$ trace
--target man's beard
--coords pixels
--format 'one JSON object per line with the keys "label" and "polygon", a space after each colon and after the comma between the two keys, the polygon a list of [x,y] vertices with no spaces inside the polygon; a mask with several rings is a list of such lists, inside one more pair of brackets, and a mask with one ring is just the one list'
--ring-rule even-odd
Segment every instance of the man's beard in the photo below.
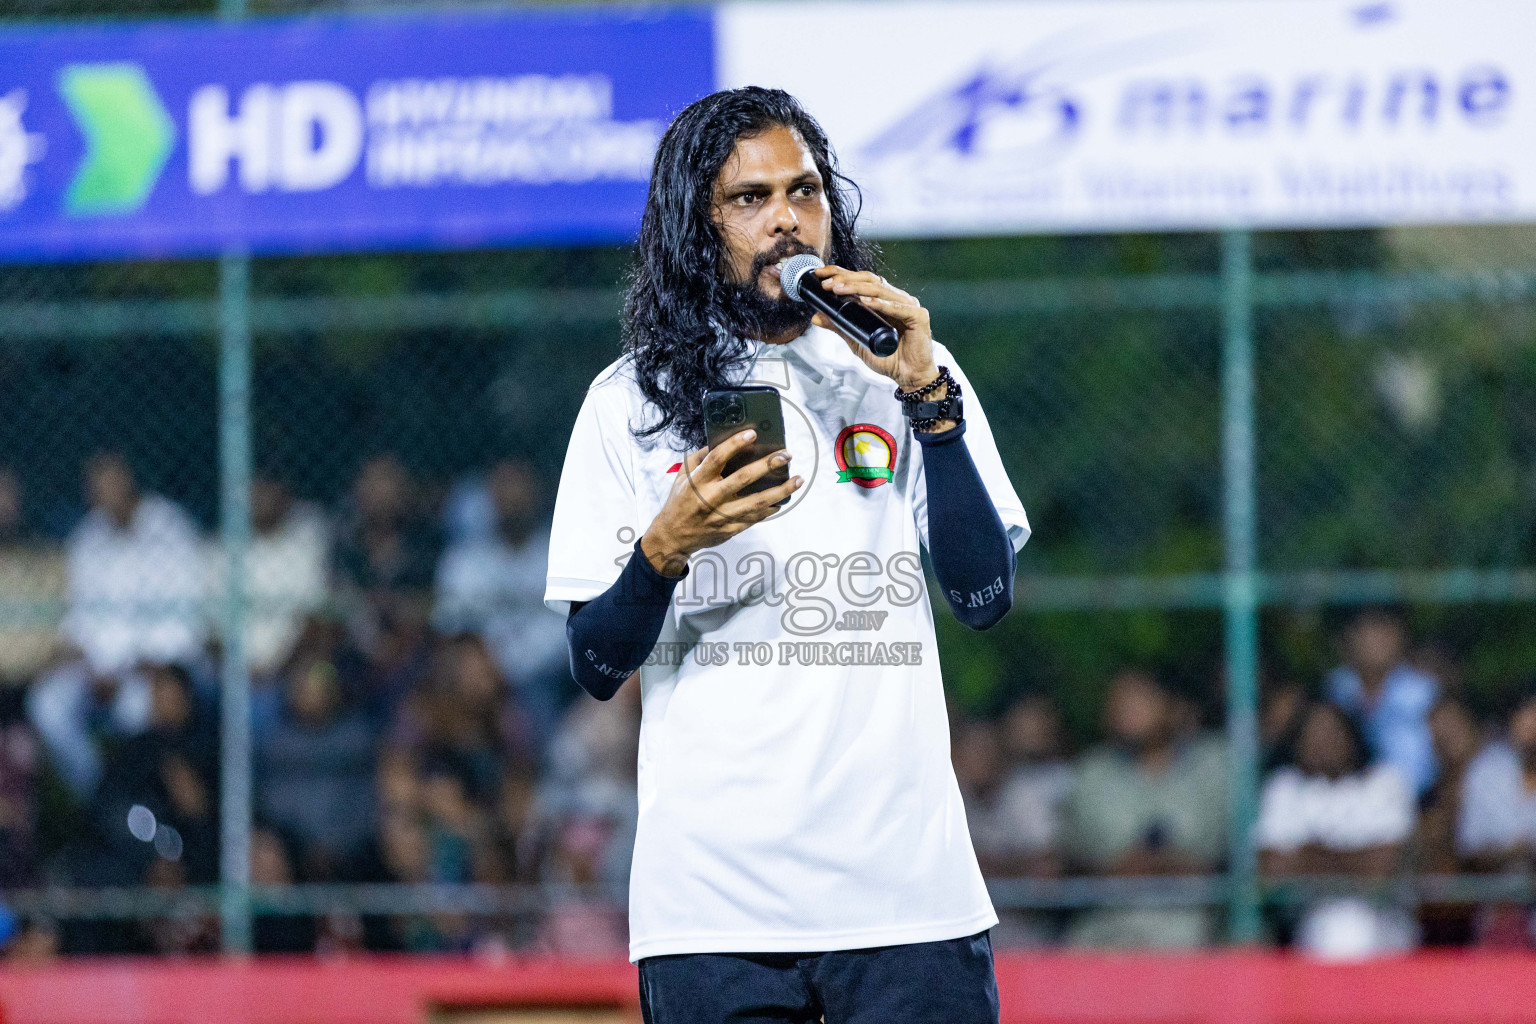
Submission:
{"label": "man's beard", "polygon": [[756,256],[745,282],[727,282],[721,297],[721,310],[729,330],[737,336],[763,339],[782,336],[792,331],[797,336],[809,328],[814,312],[812,308],[785,295],[773,298],[766,294],[759,285],[762,272],[770,265],[790,256],[806,253],[821,256],[813,247],[795,242],[788,242]]}
{"label": "man's beard", "polygon": [[733,334],[744,337],[761,338],[779,337],[793,330],[797,336],[809,328],[814,311],[806,305],[784,296],[770,298],[755,283],[747,284],[733,283],[728,285],[722,299],[722,309],[728,328]]}

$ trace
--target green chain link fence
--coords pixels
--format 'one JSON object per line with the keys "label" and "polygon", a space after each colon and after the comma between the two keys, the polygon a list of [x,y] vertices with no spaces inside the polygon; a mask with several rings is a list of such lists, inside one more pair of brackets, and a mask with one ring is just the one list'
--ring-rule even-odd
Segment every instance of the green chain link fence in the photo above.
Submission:
{"label": "green chain link fence", "polygon": [[[993,883],[999,906],[1026,909],[1231,903],[1233,938],[1254,938],[1258,891],[1248,830],[1258,778],[1254,719],[1259,680],[1315,682],[1337,659],[1325,610],[1370,602],[1401,602],[1452,685],[1486,707],[1536,671],[1532,522],[1536,522],[1536,268],[1426,271],[1396,251],[1386,232],[1230,234],[901,242],[885,246],[890,275],[930,306],[938,336],[963,360],[1036,531],[1021,560],[1015,613],[982,637],[940,627],[946,681],[961,712],[987,716],[1027,689],[1056,693],[1079,742],[1094,736],[1106,681],[1120,664],[1145,662],[1186,677],[1233,739],[1235,824],[1230,875],[1171,880],[1019,879]],[[242,662],[203,656],[205,639],[257,662],[256,714],[265,700],[262,655],[284,647],[257,626],[314,612],[387,644],[367,597],[335,571],[319,596],[252,579],[248,601],[224,599],[225,542],[242,551],[265,506],[251,478],[275,481],[329,524],[334,566],[367,487],[404,483],[405,515],[429,531],[462,496],[463,485],[506,459],[526,462],[550,495],[584,385],[617,353],[621,248],[134,263],[0,268],[0,532],[0,660],[13,710],[34,699],[72,641],[110,669],[132,655],[191,655],[204,687],[224,686],[222,793],[222,876],[133,878],[64,871],[90,832],[90,765],[59,771],[34,801],[35,837],[12,853],[5,900],[18,911],[78,921],[223,915],[225,945],[249,946],[251,906],[270,914],[526,914],[566,897],[568,884],[523,880],[502,884],[271,884],[250,857],[250,712]],[[156,596],[149,627],[127,640],[88,620],[112,582],[82,604],[65,551],[89,507],[109,507],[126,468],[141,489],[173,501],[164,563],[133,568]],[[1400,901],[1530,898],[1528,879],[1416,876],[1387,883]],[[431,565],[400,569],[424,603],[387,608],[392,624],[430,616]],[[0,18],[131,13],[5,3]],[[201,573],[180,590],[165,584],[191,540]]]}
{"label": "green chain link fence", "polygon": [[[1249,252],[1247,235],[1227,240],[1206,236],[888,244],[891,272],[930,305],[939,334],[965,362],[1036,530],[1020,564],[1019,608],[1000,629],[980,637],[943,636],[946,678],[961,707],[985,714],[1030,686],[1059,692],[1076,735],[1092,736],[1104,682],[1122,661],[1191,667],[1215,705],[1222,697],[1223,607],[1241,620],[1244,600],[1225,589],[1230,468],[1224,461],[1223,369],[1232,352],[1232,258]],[[1415,625],[1459,664],[1468,693],[1491,700],[1536,668],[1529,640],[1531,504],[1536,498],[1536,375],[1530,319],[1536,274],[1397,271],[1377,238],[1335,235],[1331,248],[1374,265],[1326,269],[1294,256],[1302,236],[1264,235],[1251,240],[1255,514],[1253,599],[1264,608],[1259,642],[1266,674],[1316,679],[1335,658],[1317,608],[1378,600],[1412,604]],[[454,483],[508,457],[528,460],[551,490],[583,386],[616,352],[621,250],[266,259],[249,261],[250,427],[255,468],[334,517],[345,515],[361,467],[382,454],[398,458],[423,521],[438,516]],[[218,263],[8,267],[0,275],[0,354],[5,462],[21,496],[16,550],[52,552],[7,575],[4,627],[39,651],[69,605],[56,552],[87,503],[83,472],[101,451],[119,452],[143,488],[179,503],[205,539],[219,531],[221,417],[230,415],[230,358]],[[1121,886],[1084,881],[999,883],[999,896],[1026,905],[1226,899],[1229,887]],[[30,890],[16,904],[66,914],[126,915],[168,897],[111,890],[113,903]],[[400,890],[401,908],[432,899],[496,901],[483,887],[458,896]],[[201,618],[215,638],[225,611],[209,588]],[[342,898],[333,887],[312,898],[268,897],[310,907]]]}

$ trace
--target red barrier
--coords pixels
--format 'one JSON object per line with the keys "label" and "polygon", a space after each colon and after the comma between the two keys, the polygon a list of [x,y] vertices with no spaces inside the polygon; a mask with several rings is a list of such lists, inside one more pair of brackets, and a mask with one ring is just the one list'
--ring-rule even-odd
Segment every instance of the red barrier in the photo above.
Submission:
{"label": "red barrier", "polygon": [[424,1024],[429,1010],[437,1007],[578,1006],[638,1006],[635,968],[623,962],[558,959],[513,959],[501,964],[456,958],[372,956],[359,958],[265,957],[237,963],[208,959],[173,961],[138,959],[68,960],[34,968],[20,967],[0,972],[0,1005],[6,1024]]}
{"label": "red barrier", "polygon": [[1279,953],[1224,952],[1198,955],[1085,955],[999,956],[997,968],[1005,1022],[1016,1024],[1360,1024],[1493,1024],[1536,1021],[1536,956],[1459,953],[1430,953],[1351,964],[1328,964]]}
{"label": "red barrier", "polygon": [[[376,956],[350,959],[263,958],[247,961],[78,960],[0,970],[0,1016],[9,1024],[422,1024],[433,1008],[609,1006],[625,1008],[637,1021],[635,969],[624,962],[518,958],[499,963],[459,959]],[[1326,965],[1282,954],[1225,952],[1188,956],[1156,955],[1000,954],[996,960],[1005,1024],[1495,1024],[1536,1021],[1536,957],[1514,955],[1428,954],[1349,965]]]}

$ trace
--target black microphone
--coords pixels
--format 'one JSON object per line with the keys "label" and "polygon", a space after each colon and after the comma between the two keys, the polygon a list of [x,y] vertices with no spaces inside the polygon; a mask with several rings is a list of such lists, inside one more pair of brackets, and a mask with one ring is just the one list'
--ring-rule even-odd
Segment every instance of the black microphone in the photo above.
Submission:
{"label": "black microphone", "polygon": [[862,344],[878,356],[889,356],[898,349],[899,335],[897,329],[860,302],[856,296],[842,296],[825,290],[821,279],[809,272],[825,264],[814,254],[802,253],[789,258],[781,267],[780,282],[784,293],[793,300],[803,302],[825,315],[841,332]]}

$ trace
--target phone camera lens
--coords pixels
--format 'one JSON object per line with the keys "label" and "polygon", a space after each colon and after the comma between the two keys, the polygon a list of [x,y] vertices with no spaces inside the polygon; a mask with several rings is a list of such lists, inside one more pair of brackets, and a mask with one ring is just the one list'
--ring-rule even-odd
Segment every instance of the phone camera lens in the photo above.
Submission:
{"label": "phone camera lens", "polygon": [[746,406],[741,397],[736,395],[723,395],[709,400],[706,406],[706,414],[709,421],[725,426],[734,426],[743,423],[746,418]]}

